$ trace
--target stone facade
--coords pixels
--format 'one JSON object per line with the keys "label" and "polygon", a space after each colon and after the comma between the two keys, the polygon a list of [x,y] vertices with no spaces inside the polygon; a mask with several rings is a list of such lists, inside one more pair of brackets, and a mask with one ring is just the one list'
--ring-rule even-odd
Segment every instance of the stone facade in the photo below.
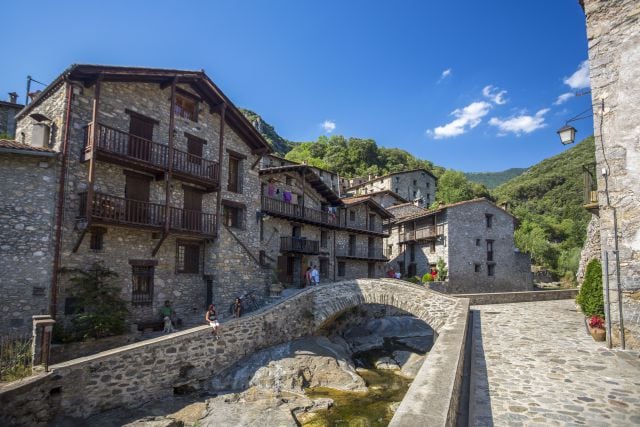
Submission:
{"label": "stone facade", "polygon": [[515,247],[513,238],[514,230],[514,217],[484,198],[471,201],[442,206],[434,210],[424,210],[416,212],[415,209],[401,206],[391,210],[397,218],[390,227],[390,236],[385,241],[385,247],[390,255],[390,265],[404,276],[416,276],[421,277],[435,267],[440,258],[444,261],[448,270],[447,281],[440,287],[442,291],[450,293],[519,291],[533,290],[533,285],[529,255],[518,252]]}
{"label": "stone facade", "polygon": [[25,106],[11,102],[0,101],[0,135],[4,135],[12,138],[15,136],[16,126],[15,115]]}
{"label": "stone facade", "polygon": [[582,249],[576,278],[579,285],[583,282],[587,264],[593,259],[601,259],[600,226],[599,218],[594,215],[588,224],[586,241]]}
{"label": "stone facade", "polygon": [[[71,85],[71,113],[69,126],[68,151],[60,258],[60,267],[86,269],[97,261],[118,274],[116,281],[122,288],[122,298],[130,303],[130,321],[135,323],[159,320],[159,308],[169,299],[181,320],[189,321],[200,320],[208,303],[215,302],[221,315],[235,297],[252,290],[259,299],[266,297],[270,272],[259,265],[260,243],[256,213],[260,211],[260,187],[257,166],[261,154],[238,133],[238,118],[228,116],[224,129],[222,165],[219,171],[222,205],[231,204],[239,211],[237,228],[227,227],[217,211],[218,193],[199,181],[187,181],[173,177],[168,182],[171,211],[172,225],[184,226],[187,217],[186,192],[201,194],[201,207],[194,231],[188,232],[173,229],[163,238],[166,191],[165,178],[144,167],[100,157],[96,159],[94,169],[94,190],[111,198],[100,207],[116,212],[115,222],[85,217],[83,195],[89,187],[89,162],[84,157],[88,127],[91,121],[96,84],[87,85],[74,81],[73,75],[68,83],[60,79],[30,106],[29,113],[18,117],[18,134],[28,144],[33,144],[34,112],[46,116],[52,130],[49,145],[55,151],[62,151],[62,130],[66,124],[65,112],[67,85]],[[151,156],[168,145],[170,129],[171,86],[137,81],[133,77],[127,81],[103,81],[100,86],[98,123],[116,134],[111,141],[132,141],[128,134],[133,116],[142,116],[153,123]],[[196,121],[176,113],[174,127],[174,147],[183,152],[188,151],[188,138],[196,138],[202,145],[202,155],[197,163],[219,160],[220,109],[211,107],[189,83],[177,83],[177,92],[200,100]],[[141,214],[148,227],[119,221],[135,205],[127,202],[127,174],[149,179],[148,203]],[[63,324],[73,295],[68,272],[58,276],[56,313]],[[152,286],[142,304],[133,297],[136,266],[152,267]],[[198,249],[197,266],[182,273],[179,260],[186,244]],[[228,167],[232,155],[237,161],[237,189],[229,185],[230,173]],[[51,268],[48,276],[41,279],[39,285],[46,288],[45,297],[49,296]],[[56,177],[52,179],[49,195],[55,194],[58,188]],[[95,233],[101,236],[100,248],[92,247]],[[222,223],[216,239],[216,214]],[[4,287],[17,287],[19,282],[12,281]],[[133,155],[124,151],[120,156]],[[36,163],[33,171],[40,171]],[[53,204],[53,197],[46,202]]]}
{"label": "stone facade", "polygon": [[53,254],[55,200],[52,196],[56,191],[57,172],[55,153],[38,152],[23,150],[22,154],[16,153],[4,153],[0,148],[0,182],[2,182],[2,196],[0,200],[0,267],[2,302],[0,312],[4,320],[0,325],[0,336],[5,336],[11,333],[25,333],[31,330],[31,315],[48,313],[50,292],[48,285],[51,281]]}
{"label": "stone facade", "polygon": [[460,395],[469,304],[466,299],[449,297],[405,282],[394,280],[368,280],[364,279],[314,287],[278,304],[251,315],[223,323],[220,328],[220,340],[212,340],[209,326],[203,326],[51,366],[51,372],[0,388],[0,424],[5,425],[26,425],[43,424],[59,415],[82,418],[119,406],[136,407],[140,402],[171,396],[176,388],[196,388],[245,356],[261,349],[312,334],[351,308],[367,304],[379,304],[393,306],[413,315],[430,325],[438,336],[429,354],[427,363],[422,366],[390,425],[411,425],[419,418],[419,425],[453,425]]}
{"label": "stone facade", "polygon": [[436,185],[437,181],[434,175],[423,169],[417,169],[408,171],[394,173],[379,177],[373,179],[350,188],[346,191],[355,195],[364,195],[385,190],[390,190],[407,200],[419,202],[420,206],[429,206],[435,201]]}
{"label": "stone facade", "polygon": [[[637,125],[637,119],[640,115],[640,105],[637,101],[640,95],[640,8],[636,0],[584,0],[589,51],[589,62],[592,100],[594,105],[594,132],[596,140],[596,151],[597,171],[604,169],[607,173],[606,182],[603,174],[598,174],[598,192],[600,227],[601,257],[609,253],[609,270],[612,293],[611,297],[612,321],[617,325],[619,317],[617,299],[615,292],[616,279],[614,222],[617,222],[620,269],[620,284],[623,291],[623,312],[625,326],[637,339],[640,335],[640,204],[638,197],[640,193],[640,144],[640,131]],[[608,187],[608,197],[604,191]]]}

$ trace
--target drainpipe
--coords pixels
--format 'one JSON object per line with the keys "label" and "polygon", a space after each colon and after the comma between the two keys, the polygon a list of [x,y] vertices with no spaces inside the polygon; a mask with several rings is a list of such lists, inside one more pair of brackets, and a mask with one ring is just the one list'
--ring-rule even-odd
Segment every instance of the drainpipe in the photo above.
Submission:
{"label": "drainpipe", "polygon": [[58,190],[56,211],[55,215],[56,219],[56,225],[54,255],[52,274],[50,304],[49,311],[52,317],[56,318],[57,306],[58,278],[58,271],[60,267],[60,256],[62,232],[62,225],[66,179],[67,165],[69,146],[69,133],[71,118],[71,109],[73,93],[73,87],[69,80],[65,78],[67,94],[66,92],[67,103],[65,113],[65,119],[64,134],[61,151],[62,155],[59,178],[58,180],[59,184]]}
{"label": "drainpipe", "polygon": [[219,236],[220,228],[221,207],[222,178],[223,157],[224,139],[225,117],[226,107],[226,103],[223,102],[220,106],[220,120],[219,143],[219,167],[218,190],[216,204],[216,236]]}

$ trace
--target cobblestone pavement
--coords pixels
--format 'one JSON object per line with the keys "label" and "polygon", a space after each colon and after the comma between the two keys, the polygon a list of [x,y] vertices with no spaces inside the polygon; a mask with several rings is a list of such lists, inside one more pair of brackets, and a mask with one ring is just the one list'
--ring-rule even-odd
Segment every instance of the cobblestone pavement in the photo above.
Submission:
{"label": "cobblestone pavement", "polygon": [[608,350],[603,344],[594,342],[585,329],[584,317],[577,311],[573,300],[474,306],[471,392],[469,426],[492,426],[515,425],[538,426],[561,425],[614,426],[640,426],[640,352]]}

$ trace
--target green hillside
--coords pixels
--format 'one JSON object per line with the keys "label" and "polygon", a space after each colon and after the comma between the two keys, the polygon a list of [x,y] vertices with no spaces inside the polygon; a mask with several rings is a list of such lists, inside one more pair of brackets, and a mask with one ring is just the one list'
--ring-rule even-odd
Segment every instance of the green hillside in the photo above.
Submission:
{"label": "green hillside", "polygon": [[485,185],[489,189],[493,189],[506,182],[524,173],[528,169],[524,168],[512,168],[499,172],[464,172],[467,179],[473,182]]}
{"label": "green hillside", "polygon": [[531,167],[527,171],[496,188],[492,193],[499,203],[508,202],[512,212],[520,221],[515,237],[517,247],[531,254],[534,262],[555,272],[560,276],[574,274],[577,270],[580,252],[586,236],[586,229],[591,216],[583,207],[583,183],[582,166],[595,162],[595,149],[593,137],[589,137],[563,153],[545,160]]}

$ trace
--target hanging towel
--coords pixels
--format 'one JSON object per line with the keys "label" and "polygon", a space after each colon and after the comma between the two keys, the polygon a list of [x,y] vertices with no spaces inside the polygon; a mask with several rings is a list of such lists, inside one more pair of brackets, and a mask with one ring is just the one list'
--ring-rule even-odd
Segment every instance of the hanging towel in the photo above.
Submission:
{"label": "hanging towel", "polygon": [[269,184],[268,189],[268,196],[272,197],[275,196],[275,187],[271,184]]}
{"label": "hanging towel", "polygon": [[292,199],[292,193],[287,191],[284,191],[283,194],[283,199],[285,203],[291,203]]}

